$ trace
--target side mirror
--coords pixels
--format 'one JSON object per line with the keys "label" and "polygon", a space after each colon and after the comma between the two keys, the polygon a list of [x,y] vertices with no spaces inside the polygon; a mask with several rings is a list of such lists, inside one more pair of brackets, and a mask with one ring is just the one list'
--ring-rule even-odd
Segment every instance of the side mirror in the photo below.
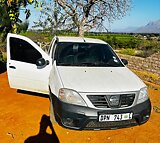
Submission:
{"label": "side mirror", "polygon": [[41,58],[37,60],[36,63],[38,69],[39,69],[43,68],[49,64],[49,61],[44,59],[45,58]]}
{"label": "side mirror", "polygon": [[125,59],[121,59],[121,61],[122,61],[124,65],[128,65],[128,61]]}

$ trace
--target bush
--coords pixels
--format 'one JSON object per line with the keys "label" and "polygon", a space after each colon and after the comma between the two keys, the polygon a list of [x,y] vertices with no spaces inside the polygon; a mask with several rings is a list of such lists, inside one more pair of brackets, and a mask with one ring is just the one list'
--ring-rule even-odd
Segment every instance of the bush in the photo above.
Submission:
{"label": "bush", "polygon": [[99,34],[95,35],[91,34],[86,35],[86,37],[100,39],[110,44],[112,48],[113,47],[115,49],[130,48],[135,48],[139,47],[139,46],[141,42],[141,40],[137,38],[132,35],[126,34],[111,34],[107,33],[109,34]]}
{"label": "bush", "polygon": [[2,52],[3,57],[3,61],[6,62],[7,60],[7,54],[4,52]]}
{"label": "bush", "polygon": [[144,57],[145,58],[151,56],[151,55],[160,51],[160,43],[158,42],[152,41],[150,42],[146,41],[143,45],[142,47],[138,48],[138,53],[137,51],[136,56]]}
{"label": "bush", "polygon": [[119,51],[119,53],[128,55],[135,56],[136,52],[135,49],[127,48],[128,49],[123,49]]}
{"label": "bush", "polygon": [[0,61],[2,62],[6,62],[7,61],[7,57],[6,53],[0,51]]}
{"label": "bush", "polygon": [[137,51],[136,56],[146,58],[150,56],[155,53],[157,52],[153,50],[142,50],[138,52]]}

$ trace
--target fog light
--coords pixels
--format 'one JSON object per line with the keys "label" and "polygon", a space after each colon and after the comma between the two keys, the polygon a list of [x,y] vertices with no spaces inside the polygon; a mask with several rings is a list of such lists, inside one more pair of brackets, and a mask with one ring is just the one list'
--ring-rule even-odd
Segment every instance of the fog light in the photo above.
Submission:
{"label": "fog light", "polygon": [[151,116],[148,115],[145,115],[144,117],[143,115],[143,120],[149,120],[147,119]]}
{"label": "fog light", "polygon": [[73,119],[69,118],[64,118],[63,120],[63,124],[66,126],[70,126],[74,127],[75,126],[74,121]]}

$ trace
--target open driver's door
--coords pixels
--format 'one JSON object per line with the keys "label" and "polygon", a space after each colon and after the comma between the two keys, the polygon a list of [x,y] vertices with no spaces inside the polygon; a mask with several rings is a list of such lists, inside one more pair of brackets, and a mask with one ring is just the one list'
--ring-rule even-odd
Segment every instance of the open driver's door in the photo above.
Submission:
{"label": "open driver's door", "polygon": [[[11,88],[21,89],[24,90],[48,94],[49,90],[48,87],[49,75],[51,70],[52,62],[51,58],[35,43],[33,41],[26,37],[14,34],[9,33],[7,36],[7,70],[9,83]],[[37,63],[39,63],[43,66],[37,66]]]}

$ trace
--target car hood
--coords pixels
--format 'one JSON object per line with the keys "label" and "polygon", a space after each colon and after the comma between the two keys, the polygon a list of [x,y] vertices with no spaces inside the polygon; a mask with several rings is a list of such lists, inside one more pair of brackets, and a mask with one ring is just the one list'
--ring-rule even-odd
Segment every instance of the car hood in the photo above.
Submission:
{"label": "car hood", "polygon": [[75,90],[79,92],[119,92],[136,91],[141,90],[139,89],[145,86],[145,85],[139,78],[126,67],[72,67],[62,66],[58,66],[57,68],[64,88],[67,88]]}

